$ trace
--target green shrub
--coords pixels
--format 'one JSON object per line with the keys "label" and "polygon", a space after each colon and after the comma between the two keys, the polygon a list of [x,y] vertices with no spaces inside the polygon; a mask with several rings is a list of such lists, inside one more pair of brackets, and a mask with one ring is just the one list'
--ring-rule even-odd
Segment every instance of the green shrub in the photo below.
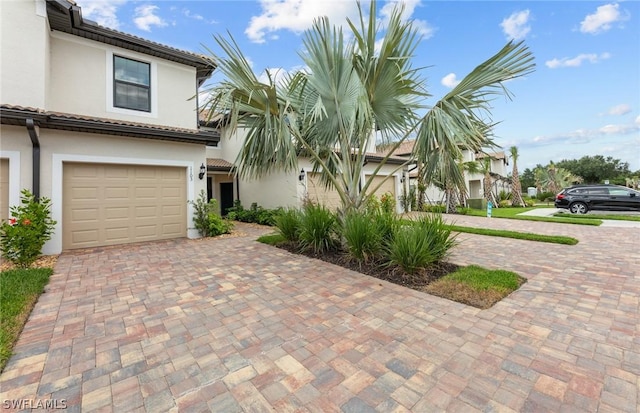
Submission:
{"label": "green shrub", "polygon": [[386,249],[386,255],[390,265],[396,265],[400,267],[408,274],[414,274],[421,269],[436,261],[435,254],[430,250],[429,245],[424,236],[420,227],[416,225],[405,225],[398,228]]}
{"label": "green shrub", "polygon": [[412,224],[398,227],[386,251],[390,265],[397,265],[410,274],[414,274],[419,270],[425,268],[434,262],[441,261],[446,257],[450,249],[456,245],[456,236],[452,236],[450,226],[444,222],[441,214],[431,214],[423,217],[418,221]]}
{"label": "green shrub", "polygon": [[230,232],[233,227],[232,223],[224,219],[217,213],[218,205],[217,201],[213,198],[207,203],[205,191],[203,189],[196,201],[192,201],[188,202],[194,207],[194,216],[193,218],[194,226],[203,237],[210,237],[219,235]]}
{"label": "green shrub", "polygon": [[11,218],[0,225],[0,249],[2,256],[20,268],[27,268],[40,256],[44,245],[51,237],[56,223],[51,217],[51,203],[50,199],[42,197],[38,202],[32,193],[26,189],[21,192],[21,205],[10,207],[10,214]]}
{"label": "green shrub", "polygon": [[303,249],[312,251],[317,254],[323,253],[334,248],[337,244],[334,236],[335,232],[336,218],[332,212],[321,205],[310,204],[305,205],[300,221],[300,228],[299,237],[300,245]]}
{"label": "green shrub", "polygon": [[381,237],[383,245],[388,244],[392,239],[396,231],[401,224],[400,220],[395,213],[386,213],[380,212],[373,215],[373,221],[376,228]]}
{"label": "green shrub", "polygon": [[275,225],[282,236],[289,242],[297,242],[299,239],[301,216],[300,211],[296,209],[287,209],[281,211],[275,218]]}
{"label": "green shrub", "polygon": [[526,199],[525,202],[526,207],[534,207],[535,205],[535,201],[531,199]]}
{"label": "green shrub", "polygon": [[445,205],[433,204],[423,204],[422,211],[424,212],[443,213],[447,210]]}
{"label": "green shrub", "polygon": [[381,196],[380,201],[381,207],[381,211],[385,213],[394,213],[396,208],[396,201],[391,193],[386,193]]}
{"label": "green shrub", "polygon": [[252,203],[249,209],[245,209],[239,200],[236,200],[233,207],[228,209],[227,218],[230,220],[236,220],[242,222],[264,225],[274,226],[276,217],[280,212],[282,208],[274,209],[266,209],[256,204],[258,203]]}
{"label": "green shrub", "polygon": [[511,193],[507,191],[503,190],[502,189],[499,193],[498,198],[500,204],[501,201],[510,200],[511,198]]}
{"label": "green shrub", "polygon": [[373,194],[371,194],[367,199],[365,203],[365,211],[370,214],[374,214],[379,212],[380,210],[380,202],[377,197]]}
{"label": "green shrub", "polygon": [[434,254],[436,258],[436,261],[442,261],[448,254],[451,248],[452,248],[457,244],[456,239],[457,235],[452,235],[451,226],[445,222],[441,214],[430,214],[423,217],[415,224],[422,232],[424,237],[428,244],[430,249]]}
{"label": "green shrub", "polygon": [[539,201],[543,201],[546,202],[554,199],[556,194],[555,193],[546,191],[547,192],[539,192],[536,197]]}
{"label": "green shrub", "polygon": [[371,214],[360,212],[353,212],[348,214],[344,217],[344,221],[341,227],[341,235],[344,240],[345,248],[350,256],[361,262],[366,261],[377,255],[382,246],[382,236]]}
{"label": "green shrub", "polygon": [[511,200],[507,199],[504,199],[499,201],[499,207],[501,208],[505,208],[513,206]]}

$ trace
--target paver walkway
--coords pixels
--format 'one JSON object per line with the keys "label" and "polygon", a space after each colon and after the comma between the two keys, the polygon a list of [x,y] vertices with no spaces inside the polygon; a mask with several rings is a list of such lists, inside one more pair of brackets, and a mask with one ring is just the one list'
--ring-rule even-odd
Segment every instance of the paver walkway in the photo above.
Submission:
{"label": "paver walkway", "polygon": [[66,253],[61,256],[46,292],[37,304],[21,336],[13,356],[0,379],[2,400],[63,400],[69,411],[98,411],[335,412],[399,411],[504,412],[638,412],[640,387],[640,233],[639,229],[593,227],[459,216],[455,220],[462,225],[484,226],[577,236],[581,242],[575,247],[463,234],[451,260],[516,271],[530,279],[522,288],[489,310],[481,310],[413,291],[319,261],[299,256],[251,241],[265,230],[241,226],[248,236],[224,239],[168,241]]}

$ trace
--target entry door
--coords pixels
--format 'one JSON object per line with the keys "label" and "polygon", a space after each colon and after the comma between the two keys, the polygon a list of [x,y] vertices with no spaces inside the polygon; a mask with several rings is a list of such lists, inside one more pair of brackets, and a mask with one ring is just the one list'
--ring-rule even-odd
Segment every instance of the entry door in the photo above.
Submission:
{"label": "entry door", "polygon": [[233,182],[226,182],[224,183],[220,183],[220,197],[221,215],[225,216],[230,208],[232,208],[234,203]]}

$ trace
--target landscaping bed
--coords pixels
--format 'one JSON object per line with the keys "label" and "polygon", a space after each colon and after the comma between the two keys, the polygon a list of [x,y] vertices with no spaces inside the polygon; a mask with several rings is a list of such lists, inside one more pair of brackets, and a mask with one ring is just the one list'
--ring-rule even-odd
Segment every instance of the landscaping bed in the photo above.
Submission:
{"label": "landscaping bed", "polygon": [[317,259],[408,288],[482,309],[488,309],[525,283],[527,279],[512,272],[499,270],[490,270],[475,266],[463,267],[444,261],[435,263],[412,274],[406,273],[398,266],[390,266],[383,262],[377,261],[360,262],[350,258],[348,254],[334,250],[325,252],[321,254],[306,250],[301,250],[296,246],[288,242],[279,234],[261,236],[258,241],[298,254]]}

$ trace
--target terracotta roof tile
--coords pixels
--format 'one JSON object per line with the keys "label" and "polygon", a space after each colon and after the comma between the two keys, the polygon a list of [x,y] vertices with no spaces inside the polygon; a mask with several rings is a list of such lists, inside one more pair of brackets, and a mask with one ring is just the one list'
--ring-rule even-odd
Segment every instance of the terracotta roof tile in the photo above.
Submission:
{"label": "terracotta roof tile", "polygon": [[233,164],[223,159],[217,158],[207,158],[207,167],[209,167],[213,169],[225,169],[229,170],[233,168]]}

